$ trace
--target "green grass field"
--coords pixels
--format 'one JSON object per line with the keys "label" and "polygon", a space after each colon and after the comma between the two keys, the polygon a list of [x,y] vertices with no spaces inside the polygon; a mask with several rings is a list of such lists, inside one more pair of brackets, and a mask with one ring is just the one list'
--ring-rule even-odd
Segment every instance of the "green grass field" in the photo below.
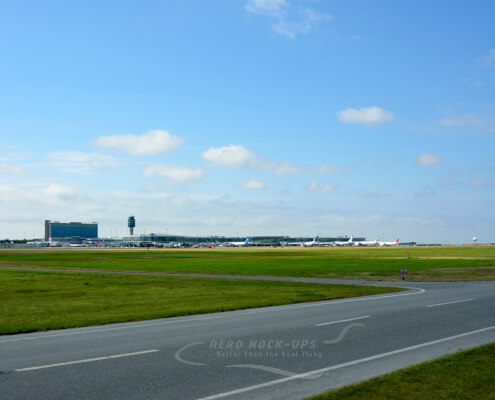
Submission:
{"label": "green grass field", "polygon": [[92,273],[69,273],[5,270],[0,270],[0,334],[14,333],[141,320],[276,305],[351,297],[391,292],[396,289],[352,286],[228,280],[96,274]]}
{"label": "green grass field", "polygon": [[[495,280],[495,247],[474,246],[469,247],[414,248],[273,249],[151,250],[104,250],[78,249],[0,250],[0,266],[9,268],[0,269],[0,334],[7,334],[160,318],[248,308],[379,294],[399,290],[390,288],[308,284],[281,282],[251,281],[115,274],[96,274],[91,271],[124,271],[314,277],[344,278],[376,280],[400,280],[400,268],[408,268],[410,281]],[[407,369],[363,383],[316,397],[311,400],[354,399],[495,399],[495,344]],[[60,269],[60,272],[26,271],[14,267],[26,267]],[[62,269],[77,269],[81,272],[63,272]]]}
{"label": "green grass field", "polygon": [[[417,248],[272,249],[152,250],[133,250],[53,249],[23,250],[8,249],[0,251],[0,265],[9,269],[0,269],[0,334],[139,320],[310,301],[383,293],[394,289],[349,287],[273,282],[181,278],[177,277],[94,274],[90,271],[124,271],[223,274],[370,279],[377,280],[399,280],[400,268],[408,268],[410,280],[480,280],[495,279],[495,247],[474,246],[468,247]],[[78,269],[81,273],[29,271],[15,270],[15,267],[26,267],[60,269]]]}
{"label": "green grass field", "polygon": [[491,280],[495,279],[495,246],[471,246],[469,247],[445,247],[433,248],[423,247],[401,248],[361,248],[283,249],[233,249],[183,250],[174,249],[162,250],[102,250],[80,249],[0,250],[0,265],[63,268],[97,269],[123,271],[145,271],[156,272],[224,274],[342,278],[382,280],[399,280],[401,267],[409,270],[409,280],[422,281]]}
{"label": "green grass field", "polygon": [[465,400],[469,399],[476,400],[495,400],[495,344],[490,344],[476,349],[456,354],[406,369],[365,382],[344,388],[311,398],[311,400],[385,400]]}

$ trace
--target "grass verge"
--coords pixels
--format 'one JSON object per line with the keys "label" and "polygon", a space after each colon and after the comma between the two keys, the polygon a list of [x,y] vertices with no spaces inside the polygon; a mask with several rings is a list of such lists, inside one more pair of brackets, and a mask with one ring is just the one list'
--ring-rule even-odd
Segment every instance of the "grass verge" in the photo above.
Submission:
{"label": "grass verge", "polygon": [[495,399],[495,343],[478,348],[442,358],[412,367],[358,384],[313,397],[307,400],[359,400],[363,399],[372,400],[401,400],[405,399],[412,400],[463,400],[470,399],[482,400]]}
{"label": "grass verge", "polygon": [[108,275],[85,273],[61,273],[28,271],[0,270],[0,335],[51,329],[66,328],[169,317],[303,302],[335,299],[393,292],[399,290],[392,288],[308,284],[277,282],[248,281],[117,275]]}

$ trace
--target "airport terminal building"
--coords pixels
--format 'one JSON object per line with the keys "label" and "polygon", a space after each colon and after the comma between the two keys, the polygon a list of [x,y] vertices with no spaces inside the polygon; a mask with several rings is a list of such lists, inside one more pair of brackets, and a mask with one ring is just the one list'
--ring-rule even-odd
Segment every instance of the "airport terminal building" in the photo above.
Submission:
{"label": "airport terminal building", "polygon": [[98,224],[95,222],[88,223],[76,222],[62,222],[45,220],[45,231],[44,240],[47,242],[54,242],[80,243],[84,240],[91,239],[98,239]]}
{"label": "airport terminal building", "polygon": [[[150,233],[131,236],[123,237],[120,244],[124,246],[147,247],[186,247],[207,246],[212,244],[219,245],[227,245],[231,242],[243,242],[247,237],[229,236],[214,236],[204,237],[176,235]],[[267,236],[251,236],[249,246],[253,247],[292,246],[302,246],[304,242],[313,241],[313,237],[268,236]],[[349,236],[341,236],[337,237],[318,237],[318,243],[331,246],[334,242],[347,241]],[[365,238],[355,237],[354,240],[365,240]]]}

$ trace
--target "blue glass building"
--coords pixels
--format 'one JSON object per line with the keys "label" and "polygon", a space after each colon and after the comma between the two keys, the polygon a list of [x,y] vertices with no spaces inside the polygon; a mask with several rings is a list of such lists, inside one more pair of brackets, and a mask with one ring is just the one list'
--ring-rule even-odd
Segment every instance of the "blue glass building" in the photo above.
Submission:
{"label": "blue glass building", "polygon": [[98,239],[98,224],[95,222],[90,223],[74,222],[67,222],[69,223],[45,220],[45,241],[71,241],[79,239],[81,240],[86,239]]}

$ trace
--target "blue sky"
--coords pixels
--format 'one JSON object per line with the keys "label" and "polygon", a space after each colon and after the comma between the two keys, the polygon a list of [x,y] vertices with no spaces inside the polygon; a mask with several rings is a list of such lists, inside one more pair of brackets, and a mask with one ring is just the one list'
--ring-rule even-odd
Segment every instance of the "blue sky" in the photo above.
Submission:
{"label": "blue sky", "polygon": [[451,243],[467,243],[476,235],[481,242],[495,242],[495,87],[495,3],[491,1],[408,1],[228,0],[218,1],[171,1],[0,2],[0,238],[42,237],[44,219],[67,221],[98,221],[101,236],[125,235],[128,215],[136,216],[136,233],[155,232],[196,235],[362,235],[372,239]]}

